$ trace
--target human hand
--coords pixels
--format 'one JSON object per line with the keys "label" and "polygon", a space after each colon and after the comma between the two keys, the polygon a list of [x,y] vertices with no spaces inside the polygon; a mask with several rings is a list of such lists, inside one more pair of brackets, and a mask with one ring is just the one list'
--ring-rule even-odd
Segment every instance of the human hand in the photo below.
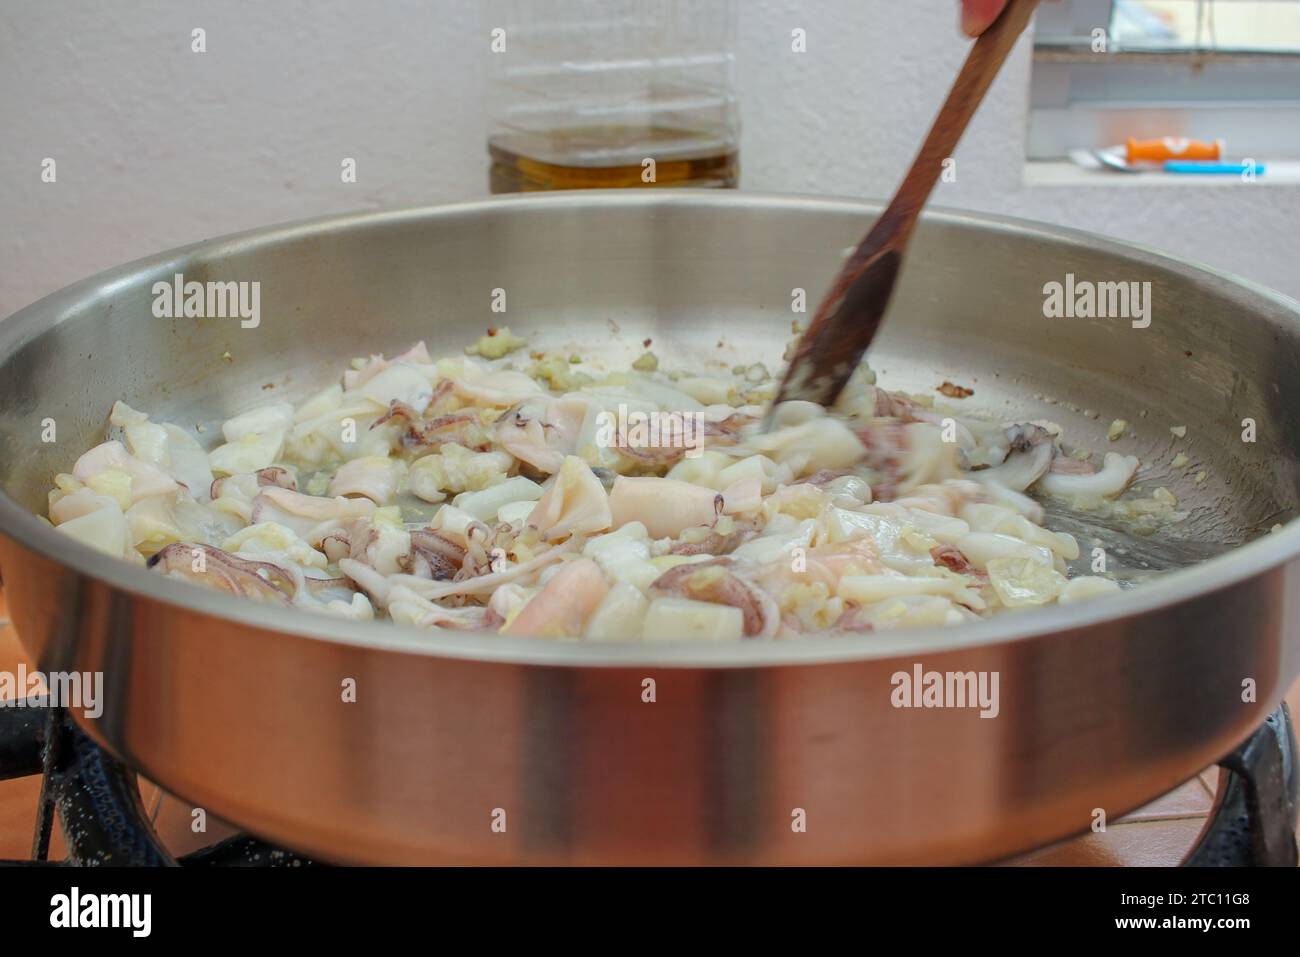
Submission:
{"label": "human hand", "polygon": [[966,35],[974,37],[985,31],[998,17],[1006,6],[1009,0],[961,0],[962,9],[961,28]]}

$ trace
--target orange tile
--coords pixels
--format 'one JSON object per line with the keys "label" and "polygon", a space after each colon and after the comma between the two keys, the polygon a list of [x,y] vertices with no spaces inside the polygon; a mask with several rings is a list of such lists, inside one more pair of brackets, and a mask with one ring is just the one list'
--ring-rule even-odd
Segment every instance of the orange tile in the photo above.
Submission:
{"label": "orange tile", "polygon": [[38,776],[0,782],[0,858],[24,860],[29,858],[33,838],[40,783]]}
{"label": "orange tile", "polygon": [[[26,663],[29,668],[31,667],[25,652],[19,643],[15,632],[12,626],[7,624],[0,624],[0,671],[13,672],[17,670],[20,663]],[[17,695],[8,693],[6,688],[6,697],[13,697]]]}
{"label": "orange tile", "polygon": [[1029,854],[1010,863],[1016,866],[1176,866],[1194,843],[1204,822],[1203,817],[1184,817],[1176,819],[1115,824],[1102,833],[1094,833]]}
{"label": "orange tile", "polygon": [[1202,772],[1198,777],[1203,786],[1208,792],[1212,799],[1217,791],[1219,772],[1219,768],[1215,766],[1209,768]]}
{"label": "orange tile", "polygon": [[1117,824],[1141,821],[1162,820],[1194,816],[1205,816],[1209,811],[1212,803],[1211,796],[1202,783],[1199,777],[1192,779],[1169,793],[1122,818]]}

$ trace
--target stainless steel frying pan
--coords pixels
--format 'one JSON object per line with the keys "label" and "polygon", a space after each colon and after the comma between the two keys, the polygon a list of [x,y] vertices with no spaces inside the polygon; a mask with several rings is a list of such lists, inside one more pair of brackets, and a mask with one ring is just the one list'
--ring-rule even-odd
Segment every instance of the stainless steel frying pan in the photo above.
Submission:
{"label": "stainless steel frying pan", "polygon": [[[792,289],[817,296],[879,208],[858,202],[661,191],[564,195],[329,219],[206,242],[111,271],[53,295],[0,324],[0,562],[17,631],[43,669],[104,671],[108,701],[89,733],[166,788],[268,839],[331,859],[379,862],[964,862],[995,859],[1116,818],[1222,756],[1268,714],[1300,671],[1300,309],[1294,301],[1213,271],[1085,234],[985,216],[932,212],[921,226],[874,363],[887,387],[930,390],[947,378],[976,389],[964,405],[1000,419],[1053,419],[1076,445],[1134,452],[1146,463],[1139,485],[1170,487],[1191,517],[1154,537],[1076,524],[1139,574],[1147,566],[1172,572],[1116,597],[999,618],[959,629],[721,647],[581,644],[425,633],[304,616],[176,582],[91,552],[37,521],[51,477],[102,437],[115,398],[215,438],[220,420],[272,395],[298,399],[334,377],[346,358],[427,340],[433,353],[456,351],[502,317],[489,311],[493,289],[506,289],[509,326],[541,342],[631,360],[647,335],[659,356],[776,363],[790,332]],[[254,330],[232,319],[154,319],[151,286],[180,272],[186,279],[260,281],[262,321]],[[1044,285],[1072,274],[1079,280],[1151,282],[1153,322],[1044,318]],[[924,670],[999,672],[1000,712],[894,709],[892,674]],[[1114,417],[1132,422],[1131,435],[1109,444],[1104,432]],[[1186,449],[1194,467],[1170,469],[1176,449]],[[42,443],[44,419],[57,423],[57,442]],[[1243,443],[1243,419],[1254,420],[1258,441]],[[354,704],[341,700],[347,678],[358,685]]]}

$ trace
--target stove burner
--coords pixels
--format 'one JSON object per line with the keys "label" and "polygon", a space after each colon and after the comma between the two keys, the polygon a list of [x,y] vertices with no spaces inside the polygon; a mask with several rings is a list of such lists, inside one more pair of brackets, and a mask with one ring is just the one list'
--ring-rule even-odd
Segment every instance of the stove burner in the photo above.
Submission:
{"label": "stove burner", "polygon": [[[142,804],[135,772],[101,749],[60,709],[50,709],[43,698],[33,698],[22,708],[0,708],[0,780],[43,774],[31,861],[0,861],[9,866],[105,865],[134,866],[238,866],[267,867],[310,866],[315,862],[241,834],[176,859],[164,849]],[[1282,705],[1240,746],[1220,761],[1219,784],[1212,810],[1196,844],[1181,863],[1185,866],[1297,866],[1296,824],[1299,756],[1288,706]],[[63,863],[48,860],[54,813],[57,807],[69,855]]]}
{"label": "stove burner", "polygon": [[1209,819],[1196,844],[1183,861],[1183,866],[1297,866],[1296,824],[1297,814],[1297,744],[1289,710],[1284,703],[1239,747],[1219,762],[1220,772],[1215,802]]}

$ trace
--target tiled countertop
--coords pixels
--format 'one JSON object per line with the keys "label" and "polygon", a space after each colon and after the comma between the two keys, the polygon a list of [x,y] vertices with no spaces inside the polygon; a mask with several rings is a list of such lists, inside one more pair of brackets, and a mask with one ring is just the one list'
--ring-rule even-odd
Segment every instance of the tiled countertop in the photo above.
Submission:
{"label": "tiled countertop", "polygon": [[[1211,807],[1218,770],[1212,767],[1168,794],[1111,825],[1105,832],[1083,836],[1030,854],[1011,863],[1030,866],[1089,865],[1175,865],[1193,843]],[[30,854],[40,782],[38,776],[0,783],[0,858],[23,859]],[[155,822],[164,843],[176,854],[216,842],[228,833],[223,826],[218,833],[211,825],[206,835],[192,835],[189,825],[191,808],[178,799],[161,793],[156,786],[145,784],[141,792],[146,807],[157,811]],[[24,656],[8,617],[4,594],[0,589],[0,670],[14,671]],[[1300,682],[1286,696],[1294,715],[1300,712]],[[64,855],[61,838],[56,832],[50,854],[55,859]]]}

